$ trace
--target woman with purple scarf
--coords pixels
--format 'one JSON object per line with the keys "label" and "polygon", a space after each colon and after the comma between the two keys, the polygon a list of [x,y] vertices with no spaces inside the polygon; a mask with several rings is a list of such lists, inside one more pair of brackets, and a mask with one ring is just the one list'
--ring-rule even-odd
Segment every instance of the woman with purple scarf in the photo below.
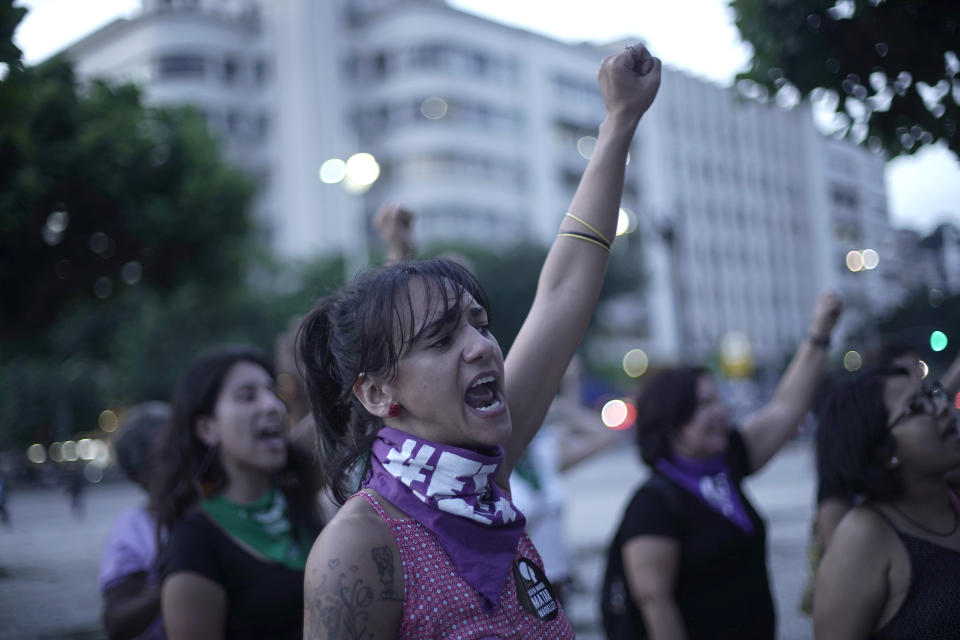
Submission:
{"label": "woman with purple scarf", "polygon": [[541,560],[524,531],[524,518],[510,500],[508,479],[512,468],[542,422],[596,305],[616,226],[628,150],[639,120],[655,98],[660,78],[660,62],[639,45],[602,61],[598,77],[607,112],[594,152],[543,267],[533,304],[506,360],[491,332],[488,298],[471,273],[453,261],[441,259],[398,263],[363,275],[339,293],[321,300],[302,324],[298,348],[316,426],[325,485],[343,506],[318,538],[309,556],[305,579],[305,638],[571,638],[574,634],[545,577]]}
{"label": "woman with purple scarf", "polygon": [[767,576],[764,523],[741,491],[741,480],[763,467],[792,436],[811,405],[821,376],[830,336],[841,311],[841,302],[828,292],[817,299],[809,334],[800,346],[779,383],[772,400],[739,429],[731,429],[713,377],[706,369],[695,367],[668,368],[652,374],[638,396],[636,433],[641,456],[653,472],[629,502],[620,526],[609,549],[601,603],[605,629],[610,640],[651,637],[659,639],[731,639],[772,640],[775,636],[775,614]]}

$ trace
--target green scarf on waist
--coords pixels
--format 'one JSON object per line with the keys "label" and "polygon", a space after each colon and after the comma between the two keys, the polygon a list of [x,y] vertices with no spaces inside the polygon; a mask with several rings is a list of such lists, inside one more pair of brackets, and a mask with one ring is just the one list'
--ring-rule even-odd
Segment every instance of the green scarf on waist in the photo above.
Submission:
{"label": "green scarf on waist", "polygon": [[282,492],[274,486],[262,496],[250,504],[241,505],[230,502],[222,493],[200,501],[201,508],[225,531],[269,560],[282,564],[291,569],[301,571],[305,568],[309,549],[305,549],[299,542],[289,517],[287,502]]}

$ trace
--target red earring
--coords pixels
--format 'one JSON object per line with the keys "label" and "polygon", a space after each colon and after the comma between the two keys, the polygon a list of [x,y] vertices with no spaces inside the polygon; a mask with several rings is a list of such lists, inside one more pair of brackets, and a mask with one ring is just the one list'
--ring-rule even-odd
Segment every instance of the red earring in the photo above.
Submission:
{"label": "red earring", "polygon": [[400,405],[395,403],[390,403],[388,410],[388,415],[391,417],[397,417],[401,414],[401,409]]}

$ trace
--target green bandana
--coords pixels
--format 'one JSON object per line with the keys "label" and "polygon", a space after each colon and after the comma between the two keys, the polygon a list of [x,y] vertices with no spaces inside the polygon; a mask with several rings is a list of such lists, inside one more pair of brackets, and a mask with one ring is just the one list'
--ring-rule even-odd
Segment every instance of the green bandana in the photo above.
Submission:
{"label": "green bandana", "polygon": [[202,500],[200,504],[203,510],[228,533],[266,558],[301,572],[305,567],[309,550],[302,547],[298,542],[288,515],[287,503],[283,493],[274,487],[252,503],[244,505],[233,504],[221,494]]}

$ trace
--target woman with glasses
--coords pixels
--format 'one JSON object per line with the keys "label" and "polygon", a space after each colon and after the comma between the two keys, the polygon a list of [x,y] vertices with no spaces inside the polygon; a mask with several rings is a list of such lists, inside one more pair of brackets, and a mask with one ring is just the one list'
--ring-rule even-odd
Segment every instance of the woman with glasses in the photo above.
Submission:
{"label": "woman with glasses", "polygon": [[[822,549],[828,546],[836,527],[849,510],[859,502],[860,496],[849,495],[842,482],[833,477],[833,463],[822,466],[818,463],[818,476],[816,530],[822,538]],[[901,368],[907,371],[921,381],[925,375],[924,366],[921,362],[919,353],[914,346],[905,342],[893,341],[883,345],[865,359],[872,369],[882,368],[887,369]],[[960,354],[941,378],[942,386],[950,397],[955,399],[960,387]],[[823,459],[827,461],[831,459],[830,450],[834,436],[827,430],[817,430],[816,449],[817,460]]]}
{"label": "woman with glasses", "polygon": [[638,397],[636,433],[641,456],[653,471],[648,481],[633,495],[609,550],[601,604],[605,630],[610,640],[644,637],[663,639],[774,639],[775,614],[767,573],[764,523],[741,490],[742,479],[764,467],[794,434],[814,398],[826,358],[826,347],[842,308],[838,297],[826,292],[816,302],[809,337],[803,341],[781,380],[771,401],[740,428],[732,429],[714,380],[707,370],[697,367],[670,368],[651,375]]}
{"label": "woman with glasses", "polygon": [[839,387],[829,401],[820,424],[825,444],[819,464],[854,495],[864,495],[865,502],[851,510],[838,526],[819,568],[814,596],[814,623],[816,639],[960,638],[960,510],[960,503],[947,486],[946,475],[960,466],[960,431],[947,394],[939,383],[925,385],[910,368],[897,367],[868,373]]}

